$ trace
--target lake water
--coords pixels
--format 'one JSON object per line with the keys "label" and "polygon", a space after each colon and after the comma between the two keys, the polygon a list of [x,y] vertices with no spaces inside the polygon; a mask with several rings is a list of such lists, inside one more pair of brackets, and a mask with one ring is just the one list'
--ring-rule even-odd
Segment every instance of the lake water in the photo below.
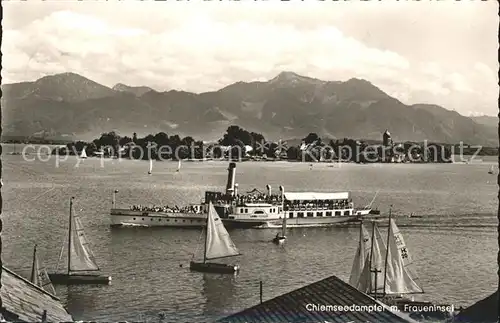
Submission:
{"label": "lake water", "polygon": [[[268,299],[332,275],[348,279],[358,240],[358,227],[290,229],[284,249],[269,242],[275,234],[275,230],[236,230],[229,233],[243,255],[234,261],[241,265],[241,273],[235,277],[189,272],[188,265],[192,254],[202,242],[199,229],[186,230],[165,228],[109,228],[109,212],[113,190],[118,188],[117,205],[125,207],[131,204],[183,204],[200,201],[205,190],[223,190],[226,182],[228,162],[183,163],[182,171],[176,174],[177,162],[155,162],[152,176],[147,176],[148,162],[107,160],[102,168],[99,159],[89,158],[76,167],[76,158],[72,157],[56,166],[56,160],[53,156],[47,162],[23,160],[23,156],[3,155],[4,202],[3,257],[5,265],[27,277],[30,271],[33,244],[37,243],[41,261],[49,269],[55,268],[67,229],[69,197],[75,195],[75,211],[81,218],[94,253],[103,272],[113,275],[112,286],[57,286],[57,292],[76,319],[102,321],[137,320],[157,320],[159,312],[165,313],[167,322],[207,321],[259,303],[259,280],[263,281],[264,299]],[[282,184],[288,191],[351,191],[355,204],[361,206],[369,203],[378,190],[374,205],[384,213],[392,203],[394,214],[402,216],[411,213],[425,215],[424,219],[401,219],[401,230],[412,255],[428,300],[466,306],[494,291],[497,283],[496,254],[497,250],[496,211],[498,206],[496,176],[486,174],[496,158],[475,164],[376,164],[368,165],[346,164],[336,168],[317,163],[311,171],[308,164],[280,162],[270,163],[237,163],[237,180],[241,192],[257,188],[262,190],[270,183],[275,191]]]}

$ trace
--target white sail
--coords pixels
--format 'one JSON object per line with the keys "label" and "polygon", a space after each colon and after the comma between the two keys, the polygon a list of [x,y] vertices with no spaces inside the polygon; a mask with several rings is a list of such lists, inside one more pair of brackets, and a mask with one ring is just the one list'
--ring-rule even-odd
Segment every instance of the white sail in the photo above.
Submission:
{"label": "white sail", "polygon": [[374,254],[371,261],[372,265],[372,270],[374,269],[378,270],[377,274],[376,285],[375,284],[375,272],[371,276],[373,280],[372,289],[372,293],[376,287],[378,293],[384,292],[384,274],[385,260],[387,248],[384,242],[385,239],[383,238],[381,233],[378,228],[378,226],[375,226],[375,234],[374,241],[375,239],[374,248]]}
{"label": "white sail", "polygon": [[358,285],[359,290],[366,293],[374,293],[375,291],[380,294],[384,292],[384,274],[386,247],[383,241],[382,236],[376,224],[373,225],[374,237],[371,250],[365,259],[365,264]]}
{"label": "white sail", "polygon": [[51,281],[47,271],[46,268],[42,268],[39,272],[39,286],[47,292],[53,295],[56,295],[56,292],[54,287]]}
{"label": "white sail", "polygon": [[149,169],[148,173],[150,174],[152,173],[153,165],[153,160],[151,159],[149,159]]}
{"label": "white sail", "polygon": [[80,158],[87,158],[87,156],[85,148],[84,147],[81,153]]}
{"label": "white sail", "polygon": [[211,202],[209,206],[206,240],[206,247],[205,254],[207,260],[212,259],[234,256],[236,256],[240,254],[230,237],[215,209]]}
{"label": "white sail", "polygon": [[422,293],[423,291],[421,287],[416,283],[417,278],[415,270],[411,266],[411,258],[403,238],[394,220],[390,219],[390,227],[391,233],[389,236],[387,271],[387,276],[386,293],[391,294]]}
{"label": "white sail", "polygon": [[36,245],[34,249],[32,268],[30,280],[34,285],[40,286],[39,283],[39,266],[38,259],[36,253]]}
{"label": "white sail", "polygon": [[363,270],[365,266],[365,261],[368,254],[369,256],[371,245],[371,238],[368,232],[365,227],[361,222],[360,229],[359,244],[356,253],[352,267],[350,276],[349,280],[349,284],[357,288],[359,283],[360,278]]}
{"label": "white sail", "polygon": [[178,163],[177,172],[179,172],[181,168],[181,161],[179,158]]}
{"label": "white sail", "polygon": [[370,264],[370,253],[368,253],[363,261],[364,265],[362,269],[358,280],[357,285],[352,285],[355,287],[360,291],[364,292],[365,293],[370,293],[372,283],[372,279],[371,278],[372,274]]}
{"label": "white sail", "polygon": [[96,263],[93,255],[89,247],[84,231],[83,227],[79,219],[74,216],[72,218],[72,229],[70,235],[70,266],[69,271],[95,271],[100,270]]}
{"label": "white sail", "polygon": [[40,268],[38,258],[36,254],[36,247],[35,247],[33,260],[31,276],[30,281],[35,285],[43,289],[50,294],[55,295],[56,293],[48,274],[45,268]]}
{"label": "white sail", "polygon": [[392,219],[391,218],[390,225],[391,233],[395,241],[396,247],[397,245],[398,252],[402,260],[405,267],[410,270],[412,275],[415,279],[417,277],[415,269],[413,268],[411,255],[409,253],[403,237],[401,233],[394,220]]}

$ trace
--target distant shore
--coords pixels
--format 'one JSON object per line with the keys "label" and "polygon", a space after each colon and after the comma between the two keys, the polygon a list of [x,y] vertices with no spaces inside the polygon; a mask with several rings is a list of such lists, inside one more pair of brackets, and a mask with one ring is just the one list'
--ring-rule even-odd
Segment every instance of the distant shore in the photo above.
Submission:
{"label": "distant shore", "polygon": [[[280,159],[267,159],[245,158],[240,159],[218,158],[194,159],[152,159],[156,162],[176,162],[180,161],[190,163],[215,162],[234,162],[257,163],[276,163],[281,162],[307,164],[312,168],[316,165],[328,165],[326,167],[337,168],[344,164],[433,164],[454,163],[458,164],[465,163],[481,163],[483,160],[479,158],[467,158],[469,159],[459,158],[464,156],[457,155],[450,161],[441,161],[437,162],[431,161],[420,161],[414,162],[408,161],[404,162],[392,161],[381,161],[369,162],[363,161],[341,160],[306,161],[282,158]],[[109,160],[118,159],[134,161],[141,161],[146,162],[149,160],[143,159],[136,159],[127,157],[99,156],[88,156],[84,159],[102,159]],[[68,156],[74,157],[84,160],[78,154],[72,154],[62,155],[51,153],[50,155],[62,158]],[[4,154],[10,155],[14,155],[12,152],[4,152]],[[26,152],[26,156],[32,156],[32,153]],[[22,152],[17,152],[15,155],[22,155]]]}
{"label": "distant shore", "polygon": [[[61,140],[39,140],[0,140],[0,144],[5,146],[6,145],[39,145],[62,146],[66,146],[70,144],[75,142],[70,140],[65,141]],[[474,155],[479,156],[499,156],[499,147],[481,147],[480,151],[476,153],[477,148],[473,147],[479,147],[479,145],[469,145],[473,148],[463,147],[463,156],[470,156]],[[458,146],[458,144],[440,144],[445,147],[449,147]]]}
{"label": "distant shore", "polygon": [[[316,133],[310,133],[304,138],[298,140],[282,141],[266,140],[263,134],[248,131],[235,125],[229,126],[218,141],[197,140],[189,136],[183,138],[176,134],[171,135],[161,132],[140,137],[135,132],[131,137],[120,135],[113,131],[101,134],[101,136],[89,142],[81,141],[66,142],[44,138],[22,138],[24,144],[32,145],[30,153],[36,153],[35,146],[43,147],[44,154],[70,156],[129,159],[134,160],[177,160],[196,162],[212,160],[245,162],[254,161],[281,161],[310,163],[312,168],[314,163],[328,163],[333,165],[346,162],[363,164],[374,163],[434,163],[473,162],[477,156],[498,156],[498,148],[477,146],[461,142],[457,144],[442,144],[425,140],[421,142],[406,141],[394,142],[388,130],[383,133],[380,141],[346,138],[338,139],[322,138]],[[16,145],[21,138],[13,138],[9,141],[4,141],[14,144],[14,154],[26,153],[26,146],[20,150]],[[51,148],[47,145],[58,145]],[[458,159],[454,156],[459,155]]]}
{"label": "distant shore", "polygon": [[[284,158],[266,158],[249,156],[240,159],[220,158],[181,158],[177,159],[173,158],[153,158],[154,161],[178,161],[179,159],[185,162],[194,162],[196,163],[212,161],[219,161],[228,162],[232,161],[239,162],[282,162],[310,164],[313,168],[314,164],[326,164],[330,167],[336,167],[342,164],[421,164],[452,163],[479,163],[483,161],[480,157],[498,157],[498,154],[491,154],[491,151],[481,152],[472,152],[465,149],[463,154],[456,154],[448,160],[440,161],[382,161],[340,160],[333,159],[316,161]],[[3,147],[3,155],[22,155],[24,147],[28,145],[37,146],[41,146],[44,144],[36,143],[24,143],[20,144],[6,143],[1,143]],[[78,157],[80,155],[71,150],[66,150],[64,154],[57,154],[58,149],[67,146],[61,144],[46,144],[52,148],[50,152],[48,150],[42,154],[57,155],[61,157],[68,156]],[[96,159],[100,158],[109,159],[117,158],[119,157],[92,155],[88,155],[88,158]],[[133,160],[142,160],[135,158],[130,158],[130,156],[121,156],[120,159]],[[36,151],[32,149],[25,152],[26,155],[32,156]],[[498,150],[492,147],[492,150]],[[149,159],[141,159],[146,161]],[[16,147],[17,144],[21,147]]]}

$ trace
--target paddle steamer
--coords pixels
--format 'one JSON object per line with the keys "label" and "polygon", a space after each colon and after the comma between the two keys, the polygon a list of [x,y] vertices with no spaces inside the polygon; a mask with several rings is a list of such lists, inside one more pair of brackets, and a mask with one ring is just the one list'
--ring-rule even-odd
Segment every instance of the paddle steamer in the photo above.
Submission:
{"label": "paddle steamer", "polygon": [[198,204],[194,204],[175,210],[165,207],[132,207],[125,209],[115,207],[117,190],[113,191],[113,199],[111,213],[111,226],[121,226],[125,225],[146,226],[199,227],[205,227],[206,223],[209,203],[212,203],[225,226],[229,228],[278,228],[282,226],[283,218],[287,217],[287,227],[313,227],[330,226],[356,220],[373,213],[370,205],[360,209],[355,209],[349,192],[285,192],[284,187],[280,185],[278,194],[273,194],[269,184],[265,193],[255,189],[245,194],[238,193],[238,185],[235,181],[236,169],[236,163],[230,162],[228,170],[228,177],[225,192],[206,191],[204,200]]}
{"label": "paddle steamer", "polygon": [[330,193],[320,192],[285,192],[284,186],[279,186],[279,194],[273,194],[270,185],[266,186],[268,192],[261,192],[255,189],[243,195],[238,193],[238,185],[235,181],[236,165],[233,161],[228,167],[228,177],[225,195],[221,192],[205,192],[205,203],[212,202],[226,227],[249,228],[276,228],[282,226],[283,218],[287,217],[287,227],[309,227],[330,226],[354,220],[370,213],[371,208],[355,209],[349,192],[334,192]]}

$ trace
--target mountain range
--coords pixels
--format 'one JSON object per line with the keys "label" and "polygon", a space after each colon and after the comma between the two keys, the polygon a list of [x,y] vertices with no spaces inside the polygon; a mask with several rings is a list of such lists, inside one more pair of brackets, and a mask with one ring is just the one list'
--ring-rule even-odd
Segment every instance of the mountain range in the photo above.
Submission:
{"label": "mountain range", "polygon": [[173,90],[159,92],[146,86],[132,87],[120,83],[111,88],[74,73],[67,73],[45,76],[35,81],[2,85],[3,132],[5,136],[31,136],[62,137],[85,140],[96,138],[103,132],[114,130],[123,135],[143,135],[162,131],[168,134],[190,135],[198,139],[211,140],[220,138],[229,125],[237,125],[250,131],[259,132],[269,139],[304,138],[309,132],[315,132],[325,137],[335,138],[380,139],[384,130],[389,129],[395,141],[430,141],[444,143],[457,143],[461,141],[471,144],[498,146],[497,124],[499,119],[492,117],[470,118],[436,105],[424,104],[407,105],[390,96],[368,81],[354,78],[344,82],[336,81],[326,81],[302,76],[292,72],[282,72],[273,79],[263,82],[237,82],[214,92],[196,93]]}

